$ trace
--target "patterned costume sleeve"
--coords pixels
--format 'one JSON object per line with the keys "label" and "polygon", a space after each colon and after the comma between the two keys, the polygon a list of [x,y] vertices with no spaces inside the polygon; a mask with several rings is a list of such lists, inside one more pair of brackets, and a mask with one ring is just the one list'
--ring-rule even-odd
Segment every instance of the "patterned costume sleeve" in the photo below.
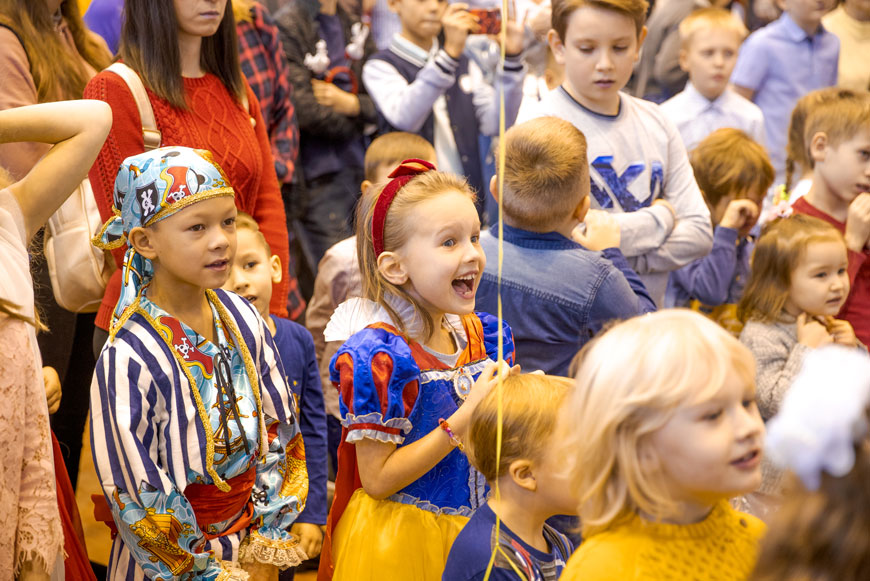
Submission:
{"label": "patterned costume sleeve", "polygon": [[408,417],[415,402],[420,371],[412,356],[408,343],[401,337],[385,329],[366,328],[350,337],[333,358],[330,368],[331,380],[338,386],[341,396],[340,407],[343,425],[348,429],[346,440],[351,443],[367,438],[387,443],[401,444],[412,427]]}
{"label": "patterned costume sleeve", "polygon": [[[481,322],[484,336],[484,344],[488,357],[494,361],[498,361],[498,336],[499,332],[498,319],[496,316],[483,312],[476,312],[477,315]],[[515,348],[512,331],[507,321],[502,320],[501,329],[504,337],[503,344],[503,356],[505,360],[509,365],[513,365],[515,360]]]}
{"label": "patterned costume sleeve", "polygon": [[179,580],[200,579],[210,581],[236,578],[207,552],[197,553],[205,541],[190,504],[167,473],[157,462],[161,419],[171,412],[167,409],[161,386],[172,386],[175,382],[161,370],[160,349],[155,346],[151,351],[132,333],[122,330],[114,344],[104,350],[97,365],[91,388],[91,441],[97,473],[121,538],[136,562],[150,579]]}
{"label": "patterned costume sleeve", "polygon": [[[257,477],[252,493],[254,509],[249,535],[244,544],[244,553],[240,555],[240,560],[255,560],[284,568],[297,565],[307,557],[298,548],[298,539],[289,533],[289,529],[305,505],[308,492],[308,481],[304,445],[301,434],[297,407],[291,391],[286,383],[284,370],[276,352],[272,337],[263,320],[253,313],[257,320],[250,325],[253,330],[259,326],[259,337],[253,337],[256,350],[252,353],[259,375],[262,409],[269,436],[269,447],[265,458],[257,463]],[[252,312],[244,312],[245,319],[250,319]]]}

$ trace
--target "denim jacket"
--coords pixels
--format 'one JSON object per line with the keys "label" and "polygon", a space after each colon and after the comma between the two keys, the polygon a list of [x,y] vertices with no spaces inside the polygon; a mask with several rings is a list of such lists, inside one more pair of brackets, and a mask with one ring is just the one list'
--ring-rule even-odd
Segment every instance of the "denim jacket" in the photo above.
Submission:
{"label": "denim jacket", "polygon": [[[503,316],[513,329],[516,348],[516,361],[527,371],[540,369],[549,374],[566,375],[573,356],[608,321],[627,318],[655,310],[655,305],[640,279],[617,248],[610,248],[600,252],[591,251],[556,232],[536,233],[504,225],[504,255],[501,288]],[[497,264],[498,249],[497,226],[482,234],[480,241],[488,260],[476,296],[476,309],[493,313],[497,312],[498,287]]]}

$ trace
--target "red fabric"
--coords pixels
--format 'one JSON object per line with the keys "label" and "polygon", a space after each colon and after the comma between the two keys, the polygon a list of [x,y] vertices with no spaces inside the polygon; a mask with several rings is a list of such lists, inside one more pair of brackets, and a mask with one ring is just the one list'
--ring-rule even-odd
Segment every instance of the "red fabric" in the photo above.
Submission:
{"label": "red fabric", "polygon": [[[251,500],[251,494],[256,478],[256,467],[252,466],[245,472],[226,481],[231,488],[229,492],[223,492],[214,485],[198,484],[189,484],[184,491],[184,495],[190,503],[195,515],[197,523],[204,536],[208,540],[245,529],[250,525],[253,513],[253,504]],[[111,531],[113,539],[117,534],[117,529],[110,506],[102,494],[91,495],[94,506],[94,516],[96,521],[104,523]],[[206,533],[209,525],[227,520],[240,512],[243,508],[244,512],[230,528],[216,535]]]}
{"label": "red fabric", "polygon": [[386,217],[390,206],[399,190],[412,179],[418,175],[435,169],[434,165],[426,161],[418,159],[407,159],[387,176],[392,179],[383,189],[378,198],[373,214],[371,229],[375,256],[379,256],[384,250],[384,242],[383,237]]}
{"label": "red fabric", "polygon": [[[865,345],[870,345],[870,259],[870,254],[866,250],[860,253],[848,250],[848,272],[851,284],[850,293],[837,318],[847,320],[853,327],[857,338]],[[795,212],[815,217],[824,220],[838,229],[841,233],[845,233],[845,223],[839,221],[811,205],[803,196],[792,205]]]}
{"label": "red fabric", "polygon": [[[236,206],[254,217],[274,253],[281,257],[284,279],[274,287],[270,311],[280,316],[287,317],[286,302],[290,279],[288,275],[289,249],[284,207],[274,167],[269,140],[256,97],[246,84],[250,108],[257,127],[252,128],[248,114],[214,75],[208,74],[201,78],[185,78],[184,83],[190,109],[185,111],[177,109],[150,91],[148,93],[162,137],[162,146],[178,145],[210,150],[229,178],[236,192]],[[111,215],[114,182],[118,168],[125,158],[145,151],[139,116],[135,101],[123,80],[112,72],[102,72],[92,79],[85,89],[84,98],[103,100],[111,106],[113,113],[112,129],[89,175],[102,219],[107,220]],[[119,270],[112,275],[96,320],[97,326],[108,330],[112,313],[120,293],[121,281],[120,267],[125,247],[112,252]]]}
{"label": "red fabric", "polygon": [[253,512],[253,505],[251,501],[251,494],[256,478],[256,468],[253,466],[245,472],[226,481],[232,489],[227,492],[223,492],[214,485],[198,484],[189,484],[184,491],[184,495],[190,503],[194,511],[198,525],[208,540],[220,535],[210,535],[205,532],[209,525],[227,520],[245,509],[235,524],[220,534],[228,534],[247,528],[250,524]]}
{"label": "red fabric", "polygon": [[51,433],[55,471],[58,505],[64,537],[64,550],[67,556],[64,561],[65,579],[81,581],[96,581],[96,577],[91,567],[86,548],[81,521],[77,506],[74,492],[66,469],[58,442],[53,431]]}

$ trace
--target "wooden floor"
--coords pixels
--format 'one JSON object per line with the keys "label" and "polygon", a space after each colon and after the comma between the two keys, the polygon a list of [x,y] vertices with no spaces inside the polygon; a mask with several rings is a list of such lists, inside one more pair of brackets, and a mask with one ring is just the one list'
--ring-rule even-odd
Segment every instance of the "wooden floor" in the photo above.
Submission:
{"label": "wooden floor", "polygon": [[[102,493],[95,472],[88,437],[85,437],[81,458],[79,476],[76,497],[85,535],[89,557],[92,561],[103,565],[107,564],[111,545],[111,540],[109,530],[103,523],[96,523],[93,514],[93,505],[90,495]],[[316,577],[316,572],[305,572],[295,575],[295,581],[314,581]],[[89,432],[86,426],[85,435]]]}

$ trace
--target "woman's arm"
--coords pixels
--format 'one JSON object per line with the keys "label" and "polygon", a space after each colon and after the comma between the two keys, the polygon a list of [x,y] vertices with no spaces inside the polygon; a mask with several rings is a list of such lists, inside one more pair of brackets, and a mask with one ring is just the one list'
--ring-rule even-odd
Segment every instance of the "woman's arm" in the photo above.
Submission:
{"label": "woman's arm", "polygon": [[24,178],[9,187],[18,202],[24,217],[28,241],[60,206],[86,176],[109,131],[112,121],[112,112],[107,104],[96,101],[67,101],[35,105],[0,111],[0,142],[40,142],[56,145],[30,171]]}
{"label": "woman's arm", "polygon": [[282,317],[287,317],[287,300],[289,285],[289,240],[284,205],[274,165],[271,148],[264,120],[254,93],[245,82],[250,105],[249,109],[256,123],[255,132],[259,148],[261,168],[260,187],[250,212],[258,225],[273,253],[279,256],[281,261],[282,275],[281,281],[273,286],[273,293],[270,305],[270,312]]}

